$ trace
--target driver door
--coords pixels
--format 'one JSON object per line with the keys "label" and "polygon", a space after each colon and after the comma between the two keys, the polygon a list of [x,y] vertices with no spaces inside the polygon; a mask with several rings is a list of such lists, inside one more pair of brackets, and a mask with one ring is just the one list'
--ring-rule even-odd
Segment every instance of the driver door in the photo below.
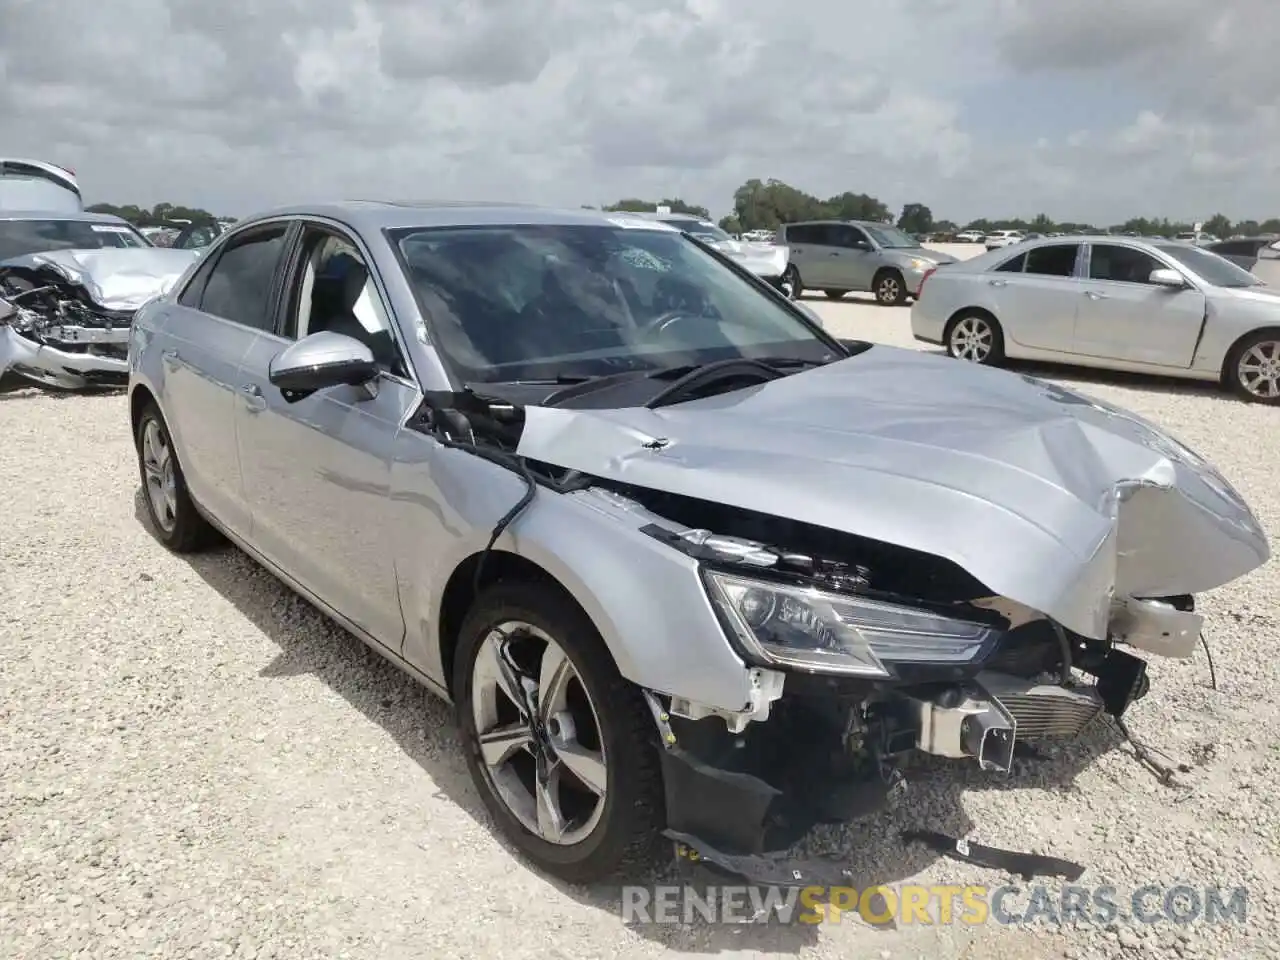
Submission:
{"label": "driver door", "polygon": [[[238,439],[244,484],[252,517],[252,543],[261,553],[338,614],[393,651],[399,651],[404,632],[391,547],[390,480],[396,437],[420,398],[394,334],[385,298],[360,244],[350,235],[330,225],[306,222],[286,276],[281,316],[274,332],[260,336],[243,363],[244,384],[238,400]],[[369,387],[336,386],[289,403],[267,377],[272,358],[296,340],[322,329],[342,333],[368,344],[383,369]]]}

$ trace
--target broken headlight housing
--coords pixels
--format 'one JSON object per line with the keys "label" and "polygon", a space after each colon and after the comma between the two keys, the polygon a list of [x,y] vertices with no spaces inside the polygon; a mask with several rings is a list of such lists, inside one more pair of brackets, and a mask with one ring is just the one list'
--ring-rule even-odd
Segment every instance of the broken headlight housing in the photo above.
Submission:
{"label": "broken headlight housing", "polygon": [[730,630],[746,650],[761,662],[806,671],[872,678],[892,677],[884,662],[900,662],[960,665],[976,660],[1001,631],[993,626],[870,598],[833,593],[806,586],[769,581],[708,569],[704,574],[710,597]]}

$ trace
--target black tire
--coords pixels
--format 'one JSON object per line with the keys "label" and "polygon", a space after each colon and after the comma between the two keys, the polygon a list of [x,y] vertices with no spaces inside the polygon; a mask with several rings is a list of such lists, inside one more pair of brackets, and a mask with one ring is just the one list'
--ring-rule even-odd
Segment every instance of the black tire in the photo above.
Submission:
{"label": "black tire", "polygon": [[[1229,352],[1223,367],[1223,382],[1225,387],[1245,401],[1267,405],[1280,405],[1280,391],[1274,396],[1268,396],[1261,392],[1256,392],[1247,385],[1240,369],[1242,360],[1252,350],[1257,347],[1262,347],[1263,358],[1272,364],[1280,363],[1280,330],[1260,330],[1243,337]],[[1267,378],[1273,381],[1280,376],[1280,368],[1270,367],[1275,376]]]}
{"label": "black tire", "polygon": [[791,290],[790,299],[794,300],[798,300],[802,297],[804,289],[799,271],[795,264],[791,262],[783,273],[782,282],[791,284]]}
{"label": "black tire", "polygon": [[[154,403],[148,403],[138,419],[134,436],[144,501],[153,534],[162,544],[175,553],[192,553],[218,543],[219,535],[199,511],[190,497],[171,437],[162,415]],[[156,505],[151,495],[144,455],[144,438],[152,423],[171,453],[174,491],[174,506],[171,522],[158,515]]]}
{"label": "black tire", "polygon": [[828,289],[823,291],[824,295],[831,300],[840,300],[846,295],[847,291]]}
{"label": "black tire", "polygon": [[[541,869],[565,881],[578,884],[595,883],[621,876],[651,861],[658,848],[666,817],[655,721],[639,690],[622,677],[592,622],[568,595],[544,584],[502,582],[481,592],[462,624],[454,671],[455,708],[468,768],[489,813],[519,850]],[[512,620],[530,624],[554,639],[570,660],[595,708],[606,764],[607,787],[601,819],[588,835],[572,846],[548,842],[524,826],[498,794],[481,755],[473,708],[472,674],[484,639],[497,625]]]}
{"label": "black tire", "polygon": [[[1004,362],[1005,357],[1002,328],[994,316],[982,310],[965,310],[953,316],[944,330],[943,341],[948,355],[954,358],[989,366],[997,366]],[[979,360],[961,354],[953,340],[953,335],[961,323],[967,320],[971,320],[986,327],[991,332],[991,344],[987,353]]]}
{"label": "black tire", "polygon": [[885,269],[878,272],[873,279],[872,288],[878,304],[885,306],[900,306],[906,302],[908,295],[906,284],[900,272],[890,269]]}

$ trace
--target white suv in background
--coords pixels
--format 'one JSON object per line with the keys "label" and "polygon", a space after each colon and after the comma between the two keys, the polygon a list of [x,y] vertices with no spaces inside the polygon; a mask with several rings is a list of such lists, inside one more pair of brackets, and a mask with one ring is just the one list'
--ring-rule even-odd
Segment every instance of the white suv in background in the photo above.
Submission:
{"label": "white suv in background", "polygon": [[979,243],[983,241],[984,235],[981,231],[973,230],[965,230],[955,235],[955,241],[963,243]]}
{"label": "white suv in background", "polygon": [[993,250],[1009,246],[1023,241],[1025,237],[1021,230],[999,230],[987,235],[984,240],[987,251]]}

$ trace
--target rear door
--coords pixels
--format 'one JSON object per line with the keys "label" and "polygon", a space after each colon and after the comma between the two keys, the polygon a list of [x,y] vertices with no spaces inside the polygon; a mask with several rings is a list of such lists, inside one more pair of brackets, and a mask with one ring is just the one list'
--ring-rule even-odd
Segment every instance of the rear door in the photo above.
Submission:
{"label": "rear door", "polygon": [[273,326],[281,263],[289,228],[288,223],[277,222],[249,228],[231,238],[196,271],[170,312],[162,334],[162,405],[192,496],[234,533],[244,537],[249,532],[250,516],[242,485],[234,416],[241,364],[256,340]]}
{"label": "rear door", "polygon": [[828,251],[826,239],[829,225],[821,223],[799,223],[785,226],[786,243],[789,249],[790,263],[794,264],[800,273],[802,282],[806,287],[821,288],[825,278],[829,277],[826,259]]}
{"label": "rear door", "polygon": [[1119,244],[1090,243],[1087,253],[1087,277],[1076,318],[1074,351],[1088,356],[1180,368],[1190,368],[1203,323],[1206,305],[1205,295],[1190,285],[1180,290],[1151,283],[1149,277],[1155,269],[1178,269],[1138,248]]}
{"label": "rear door", "polygon": [[1041,245],[1019,253],[987,276],[996,312],[1007,339],[1032,349],[1067,353],[1072,349],[1076,311],[1082,295],[1081,281],[1076,273],[1083,244],[1066,242]]}

